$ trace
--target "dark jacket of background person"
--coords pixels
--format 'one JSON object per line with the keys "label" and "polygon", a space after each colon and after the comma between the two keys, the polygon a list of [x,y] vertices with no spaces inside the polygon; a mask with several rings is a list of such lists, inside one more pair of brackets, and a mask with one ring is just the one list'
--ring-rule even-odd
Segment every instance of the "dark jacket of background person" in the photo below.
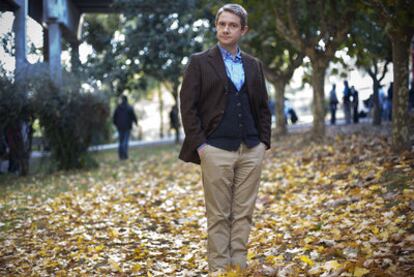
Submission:
{"label": "dark jacket of background person", "polygon": [[351,90],[352,96],[352,104],[353,112],[352,110],[353,117],[353,121],[354,123],[358,123],[359,121],[359,115],[358,111],[359,105],[359,92],[352,86]]}
{"label": "dark jacket of background person", "polygon": [[180,124],[178,106],[176,105],[174,105],[171,110],[169,114],[170,120],[170,127],[175,130],[175,143],[177,143],[177,145],[180,141]]}
{"label": "dark jacket of background person", "polygon": [[346,124],[350,124],[351,122],[351,90],[349,86],[348,81],[345,80],[344,83],[343,100],[343,104],[345,119]]}
{"label": "dark jacket of background person", "polygon": [[180,127],[179,114],[178,108],[177,105],[174,105],[171,110],[169,114],[170,121],[170,125],[171,129],[178,129]]}
{"label": "dark jacket of background person", "polygon": [[409,91],[409,111],[414,110],[414,81],[412,82],[411,83],[411,87]]}
{"label": "dark jacket of background person", "polygon": [[[217,46],[210,49],[192,56],[188,66],[187,66],[180,94],[181,104],[181,111],[183,124],[186,135],[179,157],[183,161],[200,164],[200,158],[197,151],[198,147],[207,141],[207,137],[217,128],[222,119],[226,107],[227,95],[229,93],[228,80],[219,48]],[[270,149],[270,137],[271,115],[268,106],[268,99],[266,87],[261,64],[253,57],[241,51],[246,78],[246,84],[248,88],[248,95],[254,120],[256,122],[260,140]],[[198,87],[200,83],[203,87]]]}
{"label": "dark jacket of background person", "polygon": [[126,98],[122,98],[122,103],[118,105],[114,113],[113,118],[113,122],[116,127],[117,127],[118,131],[125,131],[130,130],[132,129],[132,125],[133,123],[137,124],[137,119],[134,111],[132,107],[127,102]]}
{"label": "dark jacket of background person", "polygon": [[348,85],[347,81],[345,84],[343,95],[343,103],[350,103],[351,101],[352,92],[349,86]]}
{"label": "dark jacket of background person", "polygon": [[1,129],[0,130],[0,174],[2,173],[1,162],[8,159],[9,151],[9,150],[6,138],[6,134],[5,130]]}
{"label": "dark jacket of background person", "polygon": [[334,83],[330,92],[329,99],[329,105],[331,116],[331,124],[335,124],[336,122],[336,114],[337,106],[339,102],[336,93],[336,86]]}

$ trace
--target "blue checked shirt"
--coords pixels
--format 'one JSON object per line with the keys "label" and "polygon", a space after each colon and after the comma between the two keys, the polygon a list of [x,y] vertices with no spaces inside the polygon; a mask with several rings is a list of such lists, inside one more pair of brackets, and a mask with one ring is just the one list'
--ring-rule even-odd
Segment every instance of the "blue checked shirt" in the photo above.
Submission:
{"label": "blue checked shirt", "polygon": [[239,48],[235,57],[233,57],[231,53],[226,50],[219,45],[219,48],[221,52],[225,66],[227,75],[230,78],[237,89],[239,92],[245,81],[245,74],[242,61],[241,52]]}

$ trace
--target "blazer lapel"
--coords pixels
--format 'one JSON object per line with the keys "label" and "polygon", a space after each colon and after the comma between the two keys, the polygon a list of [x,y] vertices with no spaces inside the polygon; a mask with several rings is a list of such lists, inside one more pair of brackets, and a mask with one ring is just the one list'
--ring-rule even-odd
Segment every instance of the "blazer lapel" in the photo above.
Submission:
{"label": "blazer lapel", "polygon": [[209,57],[208,61],[214,69],[217,74],[223,82],[223,84],[227,84],[227,77],[225,69],[225,67],[223,59],[221,55],[220,49],[219,49],[217,45],[216,47],[210,49],[208,56]]}

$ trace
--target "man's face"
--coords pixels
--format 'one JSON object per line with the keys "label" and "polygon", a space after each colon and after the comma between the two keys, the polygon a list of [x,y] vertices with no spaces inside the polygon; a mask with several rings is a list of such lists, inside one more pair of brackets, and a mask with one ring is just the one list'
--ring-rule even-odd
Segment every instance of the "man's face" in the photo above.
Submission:
{"label": "man's face", "polygon": [[216,36],[218,40],[223,47],[231,48],[235,47],[240,39],[247,31],[247,25],[242,30],[241,23],[241,19],[236,15],[230,12],[224,11],[220,15],[216,22],[217,35]]}

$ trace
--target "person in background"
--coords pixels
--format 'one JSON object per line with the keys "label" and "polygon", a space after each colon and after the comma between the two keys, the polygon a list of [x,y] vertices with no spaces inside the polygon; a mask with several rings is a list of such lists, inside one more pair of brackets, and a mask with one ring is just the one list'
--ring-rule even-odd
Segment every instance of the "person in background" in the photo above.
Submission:
{"label": "person in background", "polygon": [[288,98],[285,98],[285,103],[284,105],[285,109],[284,113],[286,121],[287,124],[289,119],[291,124],[296,124],[296,123],[299,119],[291,103]]}
{"label": "person in background", "polygon": [[383,85],[380,85],[378,92],[379,102],[379,106],[381,117],[384,121],[388,120],[389,117],[388,114],[389,113],[386,96],[384,90]]}
{"label": "person in background", "polygon": [[227,4],[220,8],[216,14],[215,25],[217,32],[218,45],[203,52],[192,55],[185,71],[180,93],[182,122],[186,136],[179,157],[183,161],[201,164],[208,228],[208,263],[210,276],[217,276],[229,267],[247,268],[247,247],[260,180],[261,171],[265,150],[270,148],[271,122],[271,113],[269,109],[268,96],[261,62],[239,49],[238,41],[247,33],[247,11],[239,4]]}
{"label": "person in background", "polygon": [[339,102],[337,98],[336,91],[336,84],[333,84],[329,96],[329,104],[331,117],[330,121],[332,125],[335,125],[336,123],[336,113],[338,102]]}
{"label": "person in background", "polygon": [[2,164],[3,160],[7,160],[8,152],[8,147],[6,139],[5,131],[2,129],[0,129],[0,174],[2,174]]}
{"label": "person in background", "polygon": [[8,146],[9,153],[9,157],[8,172],[11,173],[18,175],[19,173],[20,167],[19,160],[21,160],[21,153],[23,148],[22,139],[22,134],[20,126],[20,122],[17,121],[10,124],[6,127],[6,142]]}
{"label": "person in background", "polygon": [[129,142],[130,132],[134,122],[137,126],[137,119],[133,107],[129,105],[127,97],[124,94],[121,98],[121,103],[117,107],[113,115],[113,122],[117,129],[118,133],[119,141],[118,154],[120,160],[124,160],[128,159],[128,146]]}
{"label": "person in background", "polygon": [[411,83],[411,87],[409,91],[409,111],[414,110],[414,79]]}
{"label": "person in background", "polygon": [[359,122],[359,115],[358,111],[359,101],[359,93],[355,88],[354,86],[351,87],[352,105],[352,111],[353,123],[355,123],[355,124]]}
{"label": "person in background", "polygon": [[170,114],[169,112],[170,124],[170,128],[175,130],[175,143],[178,144],[180,140],[180,127],[179,114],[178,107],[179,106],[175,105],[171,108]]}
{"label": "person in background", "polygon": [[351,91],[347,80],[344,81],[343,101],[343,105],[345,118],[345,122],[346,124],[350,124],[351,122]]}

